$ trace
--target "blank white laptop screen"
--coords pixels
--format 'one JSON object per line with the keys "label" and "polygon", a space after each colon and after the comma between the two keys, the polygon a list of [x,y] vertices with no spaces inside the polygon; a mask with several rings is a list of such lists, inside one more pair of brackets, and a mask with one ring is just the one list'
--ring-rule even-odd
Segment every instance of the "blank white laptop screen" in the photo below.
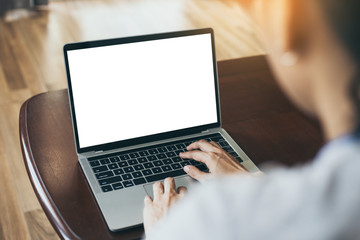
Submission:
{"label": "blank white laptop screen", "polygon": [[217,122],[216,93],[215,86],[211,40],[211,33],[197,35],[107,46],[68,51],[68,58],[80,149],[82,148],[161,133],[209,124]]}

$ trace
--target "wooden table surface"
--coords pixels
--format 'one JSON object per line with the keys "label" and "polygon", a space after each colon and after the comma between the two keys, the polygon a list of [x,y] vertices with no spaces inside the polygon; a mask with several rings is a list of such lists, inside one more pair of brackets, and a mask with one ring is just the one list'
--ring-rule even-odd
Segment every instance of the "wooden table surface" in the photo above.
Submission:
{"label": "wooden table surface", "polygon": [[[143,229],[139,227],[131,230],[115,233],[109,231],[78,163],[74,142],[67,90],[61,90],[41,94],[33,97],[24,103],[20,111],[20,136],[24,159],[29,176],[37,196],[48,218],[59,235],[64,239],[136,239],[142,237]],[[218,63],[220,88],[221,110],[223,126],[254,162],[259,165],[271,161],[275,161],[289,166],[303,163],[313,158],[317,151],[322,145],[322,138],[318,125],[297,111],[287,100],[277,86],[264,56],[246,58],[223,61]]]}

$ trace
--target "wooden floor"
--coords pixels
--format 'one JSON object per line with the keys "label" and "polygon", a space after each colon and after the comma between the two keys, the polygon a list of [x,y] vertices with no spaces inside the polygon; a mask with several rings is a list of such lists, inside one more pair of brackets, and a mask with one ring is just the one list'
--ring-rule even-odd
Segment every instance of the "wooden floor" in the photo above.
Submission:
{"label": "wooden floor", "polygon": [[227,1],[224,3],[219,0],[106,0],[102,1],[90,0],[80,0],[76,1],[53,1],[47,7],[31,12],[17,11],[9,14],[0,20],[0,239],[59,239],[55,233],[43,212],[34,194],[25,169],[19,144],[18,123],[18,115],[21,104],[30,97],[42,92],[66,88],[66,82],[62,52],[62,45],[68,42],[107,38],[204,27],[213,27],[216,35],[217,58],[220,60],[252,55],[262,54],[263,50],[254,32],[256,28],[244,13],[241,8],[235,4]]}

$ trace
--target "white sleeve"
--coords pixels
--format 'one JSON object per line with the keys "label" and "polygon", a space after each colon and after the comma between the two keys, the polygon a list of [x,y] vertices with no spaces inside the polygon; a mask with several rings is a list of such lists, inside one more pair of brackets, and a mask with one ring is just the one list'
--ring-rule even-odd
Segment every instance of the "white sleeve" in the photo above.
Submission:
{"label": "white sleeve", "polygon": [[[217,239],[287,239],[333,239],[341,231],[354,231],[360,235],[358,226],[350,230],[352,220],[360,217],[360,211],[353,211],[359,208],[360,194],[352,190],[354,177],[342,173],[351,171],[360,182],[359,174],[352,164],[346,168],[343,164],[340,170],[338,165],[333,169],[326,169],[326,165],[316,168],[311,165],[306,167],[289,170],[279,169],[269,175],[257,178],[251,177],[231,177],[210,182],[193,188],[183,200],[173,207],[167,216],[163,218],[147,236],[147,240],[177,240],[204,239],[208,240]],[[340,183],[334,185],[334,179]],[[343,176],[350,176],[348,180]]]}
{"label": "white sleeve", "polygon": [[[260,214],[256,205],[263,204],[270,206],[274,203],[266,200],[258,201],[264,196],[265,192],[261,190],[265,181],[247,177],[229,177],[231,178],[222,179],[210,182],[200,186],[194,187],[188,194],[185,199],[172,209],[166,217],[160,221],[154,230],[147,237],[148,240],[155,239],[171,239],[175,240],[179,239],[239,239],[239,237],[244,237],[251,231],[251,225],[252,219],[256,214]],[[264,224],[268,221],[264,218]],[[247,231],[241,231],[242,227]],[[260,224],[263,221],[258,219]]]}

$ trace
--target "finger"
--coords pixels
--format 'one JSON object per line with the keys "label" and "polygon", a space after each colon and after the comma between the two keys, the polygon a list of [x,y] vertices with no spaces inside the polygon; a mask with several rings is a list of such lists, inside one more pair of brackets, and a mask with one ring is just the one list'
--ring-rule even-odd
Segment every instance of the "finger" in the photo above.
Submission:
{"label": "finger", "polygon": [[170,178],[166,178],[164,181],[164,186],[165,194],[169,194],[169,193],[173,192],[175,193],[176,191],[175,182],[173,178],[169,177]]}
{"label": "finger", "polygon": [[152,200],[150,196],[148,194],[146,197],[145,195],[144,202],[145,206],[146,206],[152,203]]}
{"label": "finger", "polygon": [[222,152],[227,155],[231,158],[233,159],[235,158],[231,155],[220,146],[220,145],[213,141],[211,141],[210,144],[212,144],[214,147],[218,148],[219,153],[220,152]]}
{"label": "finger", "polygon": [[203,180],[210,174],[201,171],[197,168],[193,166],[189,165],[187,165],[184,167],[184,171],[191,177],[199,181],[199,182],[203,182]]}
{"label": "finger", "polygon": [[194,151],[184,152],[180,153],[180,157],[184,159],[193,159],[200,162],[206,163],[206,162],[209,158],[209,157],[208,153],[197,150],[192,150]]}
{"label": "finger", "polygon": [[213,141],[209,143],[211,144],[215,147],[219,149],[218,150],[224,153],[228,154],[230,156],[228,152],[223,149],[220,145],[215,142],[214,143]]}
{"label": "finger", "polygon": [[157,182],[153,184],[153,190],[154,200],[160,199],[164,192],[164,187],[162,183],[161,182]]}
{"label": "finger", "polygon": [[181,197],[182,197],[186,194],[187,190],[187,188],[183,186],[182,186],[178,188],[177,191],[177,192],[180,196]]}
{"label": "finger", "polygon": [[200,149],[202,151],[209,152],[214,151],[214,146],[207,141],[205,140],[202,140],[195,142],[191,144],[187,147],[187,150],[192,151],[190,150]]}
{"label": "finger", "polygon": [[208,142],[215,147],[218,148],[222,149],[222,147],[220,145],[213,141]]}

